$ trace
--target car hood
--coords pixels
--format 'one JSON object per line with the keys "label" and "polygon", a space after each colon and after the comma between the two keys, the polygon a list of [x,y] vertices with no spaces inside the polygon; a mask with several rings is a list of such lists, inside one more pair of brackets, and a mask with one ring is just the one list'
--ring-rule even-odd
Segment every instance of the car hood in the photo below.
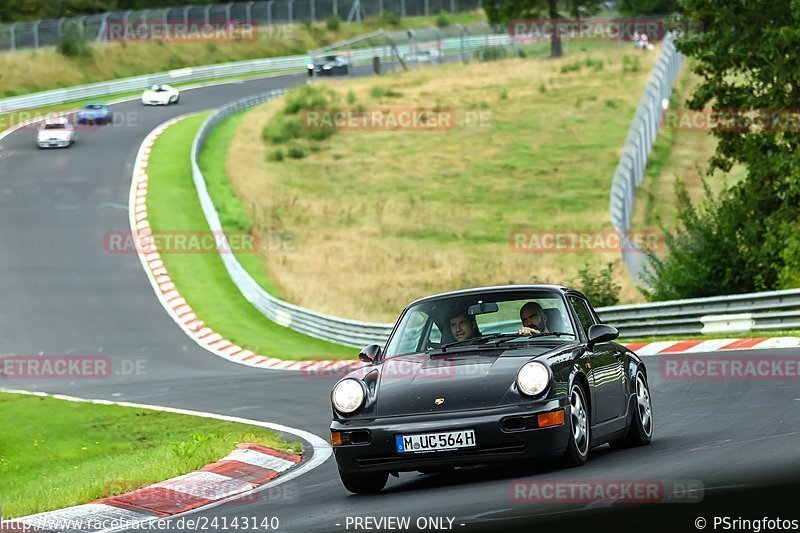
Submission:
{"label": "car hood", "polygon": [[37,138],[41,140],[49,139],[64,140],[68,140],[71,136],[72,132],[69,130],[54,129],[52,130],[42,130],[37,132]]}
{"label": "car hood", "polygon": [[499,349],[441,354],[435,353],[431,355],[421,354],[391,358],[380,364],[376,408],[377,417],[442,412],[496,407],[507,402],[507,396],[518,398],[517,393],[511,390],[520,367],[530,359],[564,348],[549,346],[509,350]]}
{"label": "car hood", "polygon": [[156,99],[162,99],[167,97],[171,94],[167,92],[161,92],[145,91],[142,96],[143,98]]}
{"label": "car hood", "polygon": [[78,111],[78,116],[104,116],[108,114],[108,111],[103,109],[87,109]]}

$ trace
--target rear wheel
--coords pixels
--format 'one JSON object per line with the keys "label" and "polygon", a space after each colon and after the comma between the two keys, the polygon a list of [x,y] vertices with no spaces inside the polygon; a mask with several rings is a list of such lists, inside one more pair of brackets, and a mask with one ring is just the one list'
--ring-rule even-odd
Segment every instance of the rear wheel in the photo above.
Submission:
{"label": "rear wheel", "polygon": [[346,489],[351,492],[357,494],[372,494],[380,492],[386,484],[388,479],[388,472],[368,473],[346,473],[339,470],[340,477]]}
{"label": "rear wheel", "polygon": [[651,442],[653,427],[653,419],[649,388],[646,378],[643,372],[639,370],[636,375],[635,387],[636,399],[636,412],[631,425],[626,436],[611,442],[610,446],[615,449],[647,445]]}
{"label": "rear wheel", "polygon": [[570,435],[568,447],[562,459],[562,465],[566,467],[582,466],[586,462],[588,458],[590,438],[590,419],[585,392],[580,384],[574,383],[570,391]]}

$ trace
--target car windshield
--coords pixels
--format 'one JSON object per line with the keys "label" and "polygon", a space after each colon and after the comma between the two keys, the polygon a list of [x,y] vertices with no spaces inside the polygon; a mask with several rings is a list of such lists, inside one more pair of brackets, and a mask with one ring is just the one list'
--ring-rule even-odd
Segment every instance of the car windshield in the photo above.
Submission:
{"label": "car windshield", "polygon": [[[462,347],[491,345],[502,342],[504,347],[531,342],[540,342],[562,338],[574,339],[574,332],[566,310],[563,296],[557,290],[530,290],[514,291],[490,291],[431,299],[412,306],[404,313],[387,347],[386,357],[438,350],[458,349]],[[532,326],[531,331],[532,335],[516,335],[522,327],[521,314],[525,316]]]}
{"label": "car windshield", "polygon": [[66,129],[66,125],[63,123],[47,123],[49,124],[45,124],[44,129],[48,130],[65,129]]}
{"label": "car windshield", "polygon": [[104,106],[101,104],[87,104],[86,107],[86,109],[94,110],[98,110],[103,108]]}

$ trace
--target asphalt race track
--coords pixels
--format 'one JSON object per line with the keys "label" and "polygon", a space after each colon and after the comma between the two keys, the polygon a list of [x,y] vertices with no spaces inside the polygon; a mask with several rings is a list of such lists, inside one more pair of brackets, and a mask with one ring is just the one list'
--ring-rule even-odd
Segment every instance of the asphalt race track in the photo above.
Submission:
{"label": "asphalt race track", "polygon": [[[64,381],[0,378],[1,387],[170,406],[267,421],[306,430],[327,439],[331,379],[311,378],[294,372],[259,370],[228,362],[199,348],[179,329],[158,302],[136,255],[106,253],[103,245],[105,232],[129,230],[127,208],[133,158],[147,133],[172,116],[218,107],[239,97],[307,81],[305,73],[184,91],[179,106],[145,108],[137,101],[113,106],[128,122],[78,133],[78,142],[68,150],[37,150],[32,130],[17,132],[0,143],[0,354],[105,355],[112,359],[114,372],[107,379]],[[413,526],[418,517],[453,518],[453,530],[516,530],[551,523],[591,529],[601,518],[608,526],[622,520],[647,520],[650,530],[695,531],[694,518],[713,512],[759,519],[768,509],[756,506],[749,491],[760,491],[759,501],[780,483],[800,480],[800,389],[795,381],[671,381],[659,376],[659,357],[649,357],[648,363],[656,424],[653,442],[649,447],[617,451],[604,447],[594,450],[587,466],[575,470],[553,470],[541,465],[511,465],[507,468],[473,469],[447,474],[404,474],[390,480],[385,492],[375,496],[351,496],[340,484],[333,459],[294,480],[240,501],[193,513],[194,517],[278,517],[281,532],[347,531],[347,517],[408,516]],[[661,480],[665,483],[699,481],[705,488],[704,503],[639,505],[602,503],[535,503],[513,501],[510,485],[515,478],[548,480],[585,479]],[[735,353],[739,356],[796,355],[792,349]],[[131,360],[143,371],[131,373]]]}

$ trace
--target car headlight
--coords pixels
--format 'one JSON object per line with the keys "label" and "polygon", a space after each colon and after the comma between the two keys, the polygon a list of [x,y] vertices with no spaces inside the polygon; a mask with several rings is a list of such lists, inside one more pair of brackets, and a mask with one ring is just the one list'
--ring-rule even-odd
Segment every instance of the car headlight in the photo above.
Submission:
{"label": "car headlight", "polygon": [[323,69],[325,70],[329,70],[333,67],[331,65],[325,64],[327,65],[323,65]]}
{"label": "car headlight", "polygon": [[349,378],[341,381],[335,387],[332,393],[332,402],[336,410],[344,414],[349,414],[357,410],[363,404],[365,396],[364,386],[356,379]]}
{"label": "car headlight", "polygon": [[550,380],[550,373],[548,367],[542,363],[534,361],[526,364],[520,369],[517,375],[517,384],[521,392],[530,396],[536,396],[545,391],[549,384]]}

